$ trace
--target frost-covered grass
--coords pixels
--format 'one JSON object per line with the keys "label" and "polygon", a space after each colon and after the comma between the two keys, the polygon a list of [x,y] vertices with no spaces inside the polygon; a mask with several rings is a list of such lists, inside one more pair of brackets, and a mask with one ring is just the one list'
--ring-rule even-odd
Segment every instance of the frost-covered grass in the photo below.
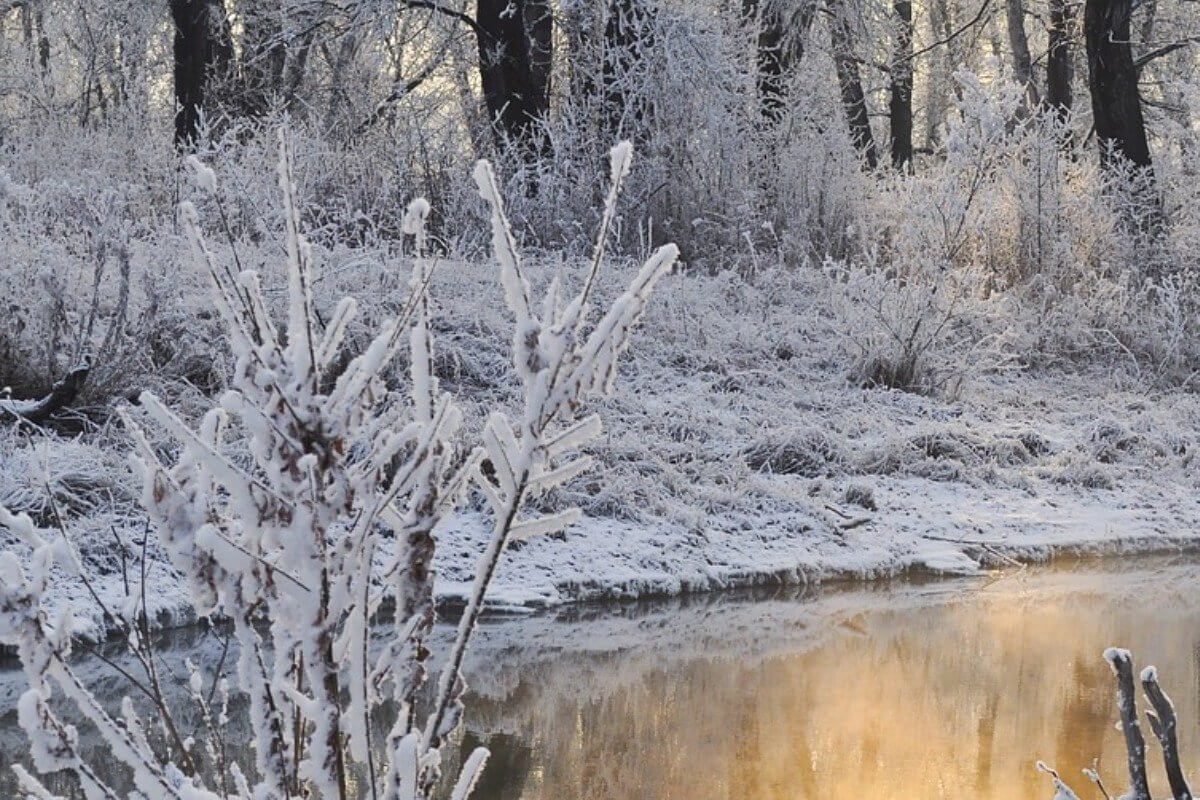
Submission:
{"label": "frost-covered grass", "polygon": [[[825,274],[779,268],[748,276],[732,273],[675,275],[664,283],[621,370],[622,390],[596,407],[607,421],[605,436],[589,449],[605,479],[584,476],[540,501],[547,511],[578,505],[586,515],[581,523],[552,540],[529,543],[508,555],[492,593],[494,604],[546,604],[593,597],[666,593],[842,573],[876,575],[915,564],[960,570],[1004,552],[1034,558],[1058,549],[1175,546],[1198,530],[1200,398],[1187,390],[1164,388],[1126,359],[1102,368],[1059,364],[973,375],[951,397],[860,387],[853,381],[840,321],[825,300],[830,290]],[[51,485],[101,580],[119,593],[122,581],[109,525],[114,514],[133,565],[138,558],[142,521],[131,511],[134,489],[122,461],[121,432],[67,439],[8,435],[3,448],[0,488],[5,498],[34,513],[46,508],[44,484]],[[434,372],[463,408],[465,429],[479,431],[489,407],[516,405],[519,387],[505,375],[509,360],[503,295],[483,262],[445,258],[434,263],[432,327],[439,340]],[[328,315],[333,297],[345,292],[361,299],[363,327],[350,330],[352,340],[395,308],[406,270],[341,251],[320,258],[318,314]],[[483,543],[479,500],[442,530],[446,553],[474,553]],[[159,553],[150,574],[163,610],[182,611],[186,605]],[[441,563],[438,597],[447,602],[464,595],[472,575],[447,556]],[[535,286],[578,266],[546,256],[527,265]],[[597,287],[600,298],[612,298],[633,267],[616,261]],[[921,538],[927,536],[985,542],[987,549]],[[242,259],[266,258],[267,253],[242,248]]]}
{"label": "frost-covered grass", "polygon": [[[122,594],[97,586],[47,480],[48,524],[0,505],[0,525],[18,545],[0,552],[0,643],[15,650],[29,684],[17,706],[37,775],[69,772],[88,797],[116,797],[105,771],[112,762],[123,764],[140,796],[196,800],[263,797],[350,797],[364,783],[383,800],[430,800],[442,777],[442,747],[459,727],[463,711],[463,662],[503,552],[511,545],[558,533],[579,519],[579,509],[538,510],[533,501],[588,471],[593,460],[578,451],[602,432],[601,417],[584,411],[586,399],[612,393],[618,363],[657,283],[677,264],[678,247],[665,244],[650,255],[623,292],[592,313],[616,202],[632,164],[632,144],[623,141],[611,150],[611,182],[592,259],[574,282],[552,280],[540,302],[531,290],[491,164],[481,160],[473,173],[480,195],[489,204],[492,247],[505,304],[511,315],[512,372],[522,397],[517,409],[491,408],[480,430],[461,437],[462,413],[435,375],[426,226],[431,206],[424,198],[410,203],[402,228],[414,241],[407,297],[399,311],[373,326],[367,346],[346,348],[346,334],[359,309],[354,298],[343,298],[323,317],[317,304],[313,249],[300,221],[291,139],[281,129],[277,170],[284,224],[285,326],[272,312],[258,271],[244,269],[235,251],[222,261],[207,245],[192,202],[178,209],[197,272],[206,277],[235,363],[226,390],[198,421],[184,420],[150,390],[138,394],[139,421],[123,408],[117,413],[134,446],[129,462],[142,484],[137,506],[146,517],[135,587],[122,561]],[[202,743],[184,732],[163,691],[151,638],[147,548],[152,530],[196,615],[228,620],[238,645],[236,689],[248,695],[255,766],[247,770],[229,758],[225,728],[230,699],[230,681],[189,666],[190,703],[201,711]],[[435,621],[435,529],[457,511],[472,486],[488,510],[487,535],[478,553],[450,552],[450,562],[474,566],[464,607],[423,722],[416,700],[426,681],[427,641]],[[118,719],[102,706],[70,662],[71,645],[94,626],[75,617],[79,601],[51,591],[64,575],[73,576],[142,669],[129,685],[153,701],[152,714],[139,716],[126,696]],[[99,731],[106,753],[96,758],[81,749],[76,729],[59,716],[65,701]],[[489,751],[476,747],[445,797],[465,800],[477,781]],[[16,764],[22,794],[51,798],[40,777]],[[394,716],[381,754],[373,753],[372,719],[385,712]],[[196,158],[186,160],[203,192],[216,193],[216,174]],[[391,368],[404,351],[410,355],[402,372]],[[165,448],[151,441],[149,429],[171,443]],[[113,546],[124,549],[114,525]]]}
{"label": "frost-covered grass", "polygon": [[[545,513],[579,506],[586,519],[563,535],[513,551],[497,586],[496,603],[555,602],[596,595],[668,592],[847,571],[871,575],[929,561],[962,569],[955,545],[920,537],[960,538],[977,527],[990,546],[1028,553],[1126,536],[1144,543],[1196,530],[1197,377],[1200,373],[1200,222],[1188,133],[1155,156],[1170,221],[1161,238],[1151,242],[1119,225],[1122,187],[1100,173],[1093,159],[1064,155],[1045,120],[1011,126],[1014,87],[963,71],[943,146],[911,175],[866,173],[820,117],[799,112],[778,137],[753,137],[728,150],[730,118],[698,117],[695,142],[668,124],[657,129],[616,213],[613,247],[595,293],[613,299],[666,230],[684,241],[684,264],[653,303],[622,372],[624,390],[595,406],[610,423],[590,451],[605,479],[583,476],[537,500]],[[0,430],[0,500],[48,524],[57,506],[99,579],[118,595],[145,537],[125,459],[130,442],[111,412],[148,389],[191,424],[223,393],[233,362],[204,285],[186,262],[187,243],[174,211],[177,200],[194,202],[218,260],[261,271],[267,304],[284,314],[285,276],[278,266],[285,223],[275,200],[269,119],[203,142],[199,154],[222,178],[207,192],[165,138],[134,144],[146,120],[118,116],[90,130],[56,122],[49,134],[18,128],[0,155],[0,291],[8,300],[0,325],[0,384],[22,398],[35,397],[87,353],[94,367],[75,416],[46,435]],[[314,250],[314,314],[328,322],[343,295],[358,299],[359,315],[346,332],[347,354],[364,350],[378,326],[404,309],[412,263],[401,222],[413,193],[433,188],[444,198],[431,217],[433,371],[464,413],[464,430],[478,434],[491,408],[517,409],[521,386],[510,374],[512,320],[488,265],[486,208],[465,186],[463,152],[434,131],[434,162],[418,166],[426,151],[377,130],[349,143],[297,121],[297,204]],[[497,154],[530,279],[540,293],[554,277],[585,271],[596,218],[593,166],[565,113],[560,145],[532,195],[508,153]],[[152,536],[151,603],[168,619],[187,607]],[[451,551],[474,552],[482,497],[442,531]],[[696,100],[669,89],[690,72],[666,75],[654,91],[665,112]],[[447,560],[438,590],[442,598],[460,597],[468,579]],[[409,368],[402,355],[385,377],[395,389]],[[163,435],[151,444],[168,457],[177,445]],[[231,441],[229,458],[246,462],[245,444]],[[61,596],[79,593],[64,579]]]}

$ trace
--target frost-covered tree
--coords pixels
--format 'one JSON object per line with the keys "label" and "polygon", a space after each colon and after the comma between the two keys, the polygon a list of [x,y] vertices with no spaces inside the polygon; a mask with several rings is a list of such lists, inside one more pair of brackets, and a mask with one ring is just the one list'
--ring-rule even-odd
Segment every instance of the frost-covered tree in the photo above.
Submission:
{"label": "frost-covered tree", "polygon": [[[142,503],[175,567],[186,577],[197,614],[228,619],[239,647],[236,689],[248,696],[255,769],[243,772],[219,744],[229,691],[205,694],[206,677],[192,669],[192,697],[209,732],[197,740],[180,736],[169,707],[160,703],[152,719],[140,719],[128,697],[115,716],[89,693],[70,663],[73,628],[70,612],[51,618],[41,602],[54,568],[80,571],[80,561],[64,531],[41,530],[27,517],[0,509],[0,525],[16,533],[30,554],[0,553],[0,641],[16,648],[30,684],[17,709],[38,772],[72,772],[89,799],[120,796],[80,750],[77,731],[56,712],[57,702],[71,703],[100,733],[110,758],[132,772],[135,798],[198,800],[366,797],[399,800],[431,797],[441,784],[441,748],[463,716],[463,660],[503,551],[510,542],[561,530],[579,516],[575,510],[543,516],[526,510],[528,501],[589,469],[577,450],[601,430],[598,416],[579,416],[585,398],[611,390],[618,361],[655,285],[677,260],[673,244],[657,250],[603,316],[593,321],[589,308],[620,186],[630,168],[632,147],[626,142],[611,151],[612,184],[590,267],[577,294],[566,296],[555,280],[540,304],[532,298],[490,165],[481,161],[474,172],[480,193],[491,206],[492,243],[513,324],[513,363],[524,405],[514,418],[497,409],[487,419],[479,447],[463,448],[459,409],[435,378],[428,294],[433,265],[424,257],[427,202],[411,203],[403,227],[417,242],[408,298],[400,315],[385,324],[363,352],[340,368],[343,337],[357,304],[345,298],[323,326],[313,311],[313,251],[301,230],[290,145],[282,134],[278,174],[286,228],[287,308],[285,328],[271,318],[255,272],[237,272],[214,255],[204,240],[195,208],[185,203],[179,212],[198,268],[207,275],[237,363],[229,390],[194,429],[150,392],[140,398],[147,415],[179,448],[169,464],[129,413],[123,415],[136,443],[135,467],[145,480]],[[492,515],[491,532],[475,566],[475,579],[426,717],[417,715],[416,694],[426,679],[427,635],[434,621],[433,562],[437,527],[472,487],[484,497]],[[154,655],[137,644],[147,635],[133,604],[106,612],[140,655],[151,687],[158,683]],[[412,358],[407,392],[387,391],[383,369],[405,347]],[[465,762],[449,797],[465,799],[483,767],[487,752],[479,748]],[[54,798],[32,773],[15,766],[26,798]],[[190,161],[201,189],[216,191],[215,174],[193,157]],[[393,722],[384,742],[373,740],[372,717],[390,711]],[[232,458],[225,443],[234,435],[246,439],[250,458]]]}

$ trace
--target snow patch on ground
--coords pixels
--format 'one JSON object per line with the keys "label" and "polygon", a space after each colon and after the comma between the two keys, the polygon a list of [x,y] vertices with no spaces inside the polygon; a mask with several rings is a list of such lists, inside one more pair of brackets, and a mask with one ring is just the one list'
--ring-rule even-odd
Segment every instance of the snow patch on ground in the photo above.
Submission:
{"label": "snow patch on ground", "polygon": [[[1200,549],[1200,498],[1178,487],[1141,483],[1118,493],[1051,486],[1036,494],[1010,488],[980,487],[911,478],[880,481],[875,488],[880,510],[863,523],[845,531],[823,514],[761,515],[754,525],[716,517],[699,530],[590,517],[561,536],[531,541],[506,554],[488,599],[492,612],[530,611],[574,602],[664,596],[770,584],[810,584],[837,578],[874,578],[914,571],[958,575],[978,574],[982,568],[1069,554],[1132,553]],[[472,576],[468,568],[483,545],[487,520],[473,512],[457,515],[439,531],[437,595],[440,603],[451,608],[464,603]],[[145,598],[153,618],[166,627],[189,622],[192,618],[183,587],[151,539]],[[129,543],[125,566],[110,560],[94,568],[93,583],[110,608],[126,602],[125,591],[140,592],[139,539]],[[103,621],[77,579],[61,575],[52,592],[52,603],[74,602],[95,626]],[[105,519],[94,519],[92,528],[105,528]],[[125,530],[124,536],[140,536],[140,532]]]}

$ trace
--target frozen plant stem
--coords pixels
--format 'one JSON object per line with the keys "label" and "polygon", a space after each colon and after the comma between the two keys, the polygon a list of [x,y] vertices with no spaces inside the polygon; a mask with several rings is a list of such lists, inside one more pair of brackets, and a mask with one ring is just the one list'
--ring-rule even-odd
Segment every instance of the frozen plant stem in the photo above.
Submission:
{"label": "frozen plant stem", "polygon": [[1133,674],[1132,657],[1129,651],[1117,648],[1108,648],[1104,654],[1105,660],[1109,663],[1116,677],[1117,687],[1117,698],[1126,745],[1128,766],[1131,784],[1130,790],[1132,800],[1150,800],[1145,760],[1145,742],[1141,732],[1136,705]]}
{"label": "frozen plant stem", "polygon": [[[190,686],[207,738],[197,743],[181,739],[162,694],[150,638],[144,552],[139,598],[128,603],[130,619],[108,613],[126,636],[147,677],[130,685],[152,697],[170,748],[153,747],[127,699],[115,720],[69,670],[72,618],[48,620],[41,602],[54,565],[79,573],[79,560],[63,529],[49,533],[0,508],[0,527],[12,529],[33,554],[27,567],[12,552],[0,553],[0,642],[16,645],[30,683],[19,712],[37,771],[70,770],[92,798],[120,798],[78,752],[75,730],[58,720],[49,703],[56,687],[103,734],[110,756],[130,769],[139,800],[284,800],[317,796],[334,800],[429,800],[440,785],[442,745],[462,720],[462,663],[507,543],[560,530],[579,518],[577,509],[545,516],[525,515],[525,503],[585,472],[592,465],[577,450],[600,433],[599,418],[579,414],[588,396],[611,391],[618,362],[655,286],[678,258],[674,245],[660,248],[595,325],[589,325],[589,302],[633,149],[625,142],[612,149],[612,183],[590,266],[577,294],[565,301],[556,280],[535,310],[490,166],[481,161],[474,172],[481,193],[492,206],[492,239],[501,282],[514,320],[513,363],[525,404],[518,420],[493,412],[475,449],[461,442],[459,408],[436,381],[428,292],[433,270],[425,254],[426,201],[411,203],[403,227],[417,242],[407,301],[399,317],[383,325],[366,349],[342,368],[343,339],[357,306],[344,299],[321,325],[313,302],[314,255],[302,229],[289,139],[281,132],[278,180],[286,225],[287,328],[281,333],[267,310],[257,274],[222,264],[205,242],[195,207],[183,203],[179,214],[198,268],[209,280],[236,362],[229,390],[194,429],[151,393],[141,395],[143,414],[179,445],[175,462],[168,466],[132,414],[122,413],[135,445],[134,465],[144,478],[142,503],[173,566],[185,576],[196,614],[228,619],[238,646],[237,687],[247,695],[255,763],[251,771],[228,759],[221,731],[230,690],[216,675],[208,682],[193,665]],[[426,679],[427,638],[434,621],[434,530],[473,486],[492,510],[492,535],[478,560],[473,587],[424,726],[415,719],[415,697]],[[466,759],[449,800],[466,800],[488,755],[480,747]],[[388,391],[389,366],[407,340],[410,357],[408,392]],[[383,743],[372,736],[371,719],[387,703],[397,717]],[[249,460],[229,458],[224,443],[233,426],[247,445]],[[27,797],[52,798],[36,777],[16,767]],[[191,166],[201,191],[216,192],[216,175],[194,159]],[[373,624],[386,604],[395,608],[395,622],[387,630]],[[486,456],[496,485],[480,471]],[[353,790],[350,774],[366,776]]]}
{"label": "frozen plant stem", "polygon": [[1183,773],[1179,757],[1177,737],[1177,720],[1173,705],[1158,683],[1157,670],[1152,666],[1144,669],[1141,673],[1140,678],[1145,695],[1154,710],[1146,712],[1152,730],[1159,742],[1163,752],[1164,764],[1174,800],[1192,800],[1192,794]]}

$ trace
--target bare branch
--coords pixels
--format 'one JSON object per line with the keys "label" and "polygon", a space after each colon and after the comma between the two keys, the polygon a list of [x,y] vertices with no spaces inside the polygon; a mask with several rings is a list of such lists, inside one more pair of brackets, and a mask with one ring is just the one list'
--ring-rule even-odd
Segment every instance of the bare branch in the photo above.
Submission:
{"label": "bare branch", "polygon": [[1150,800],[1145,759],[1145,742],[1140,729],[1136,705],[1136,697],[1134,691],[1132,657],[1129,651],[1117,648],[1108,648],[1104,654],[1116,677],[1117,685],[1117,697],[1121,718],[1121,726],[1125,737],[1128,767],[1131,781],[1130,796],[1132,800]]}
{"label": "bare branch", "polygon": [[1155,49],[1139,57],[1134,63],[1135,69],[1140,70],[1152,61],[1188,46],[1188,45],[1200,43],[1200,36],[1194,36],[1165,45]]}
{"label": "bare branch", "polygon": [[1154,667],[1148,667],[1141,672],[1141,682],[1147,699],[1153,708],[1153,712],[1148,711],[1147,716],[1152,729],[1162,748],[1166,772],[1174,800],[1192,800],[1192,794],[1184,776],[1180,763],[1177,739],[1177,720],[1173,705],[1158,683],[1157,672]]}
{"label": "bare branch", "polygon": [[90,361],[85,361],[73,369],[62,379],[54,384],[49,394],[36,401],[16,401],[0,396],[0,420],[8,417],[19,418],[36,425],[46,422],[51,416],[73,403],[87,378],[91,367]]}

